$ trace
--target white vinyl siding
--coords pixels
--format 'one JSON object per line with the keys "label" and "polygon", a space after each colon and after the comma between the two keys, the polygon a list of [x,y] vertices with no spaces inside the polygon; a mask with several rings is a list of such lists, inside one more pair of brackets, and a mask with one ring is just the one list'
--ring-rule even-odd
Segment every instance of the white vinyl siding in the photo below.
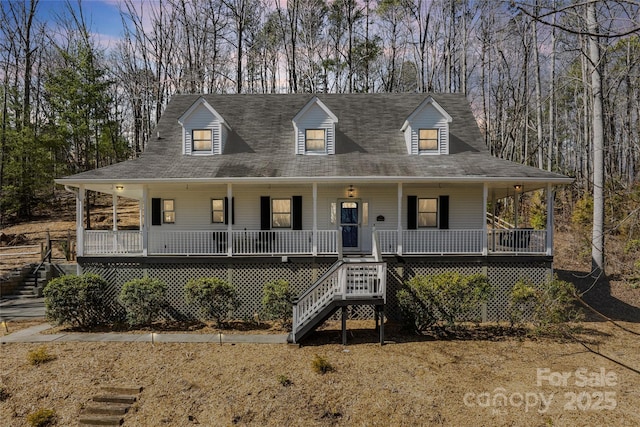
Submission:
{"label": "white vinyl siding", "polygon": [[[213,185],[209,188],[187,189],[185,185],[175,185],[164,190],[150,188],[148,202],[150,206],[151,198],[174,199],[175,224],[162,224],[168,230],[227,230],[227,224],[211,224],[212,214],[211,199],[224,199],[227,195],[225,185]],[[297,195],[302,196],[302,228],[310,231],[313,227],[313,201],[311,185],[300,186],[234,185],[233,191],[235,218],[234,230],[260,230],[260,196],[269,196],[273,199],[288,199]],[[442,195],[449,195],[449,229],[482,229],[484,214],[482,203],[482,185],[472,185],[438,188],[416,185],[403,186],[402,227],[407,229],[407,195],[415,195],[419,198],[437,198]],[[368,202],[369,225],[362,227],[362,235],[370,234],[373,226],[378,230],[396,230],[398,225],[397,198],[397,185],[366,185],[354,184],[357,194],[356,199],[362,203]],[[347,199],[346,194],[347,185],[324,185],[318,184],[318,230],[336,230],[336,225],[330,223],[330,205],[338,200]],[[379,216],[384,217],[384,221],[378,221]]]}

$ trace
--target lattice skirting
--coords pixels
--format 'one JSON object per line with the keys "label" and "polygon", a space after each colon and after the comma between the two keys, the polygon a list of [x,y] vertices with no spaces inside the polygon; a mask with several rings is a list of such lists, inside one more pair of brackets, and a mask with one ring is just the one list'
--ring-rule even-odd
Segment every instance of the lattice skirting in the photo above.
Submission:
{"label": "lattice skirting", "polygon": [[[229,260],[141,258],[133,260],[116,259],[108,260],[93,260],[87,258],[78,261],[82,271],[101,275],[109,284],[108,295],[115,300],[124,283],[133,279],[147,277],[160,279],[167,284],[167,298],[168,308],[164,314],[165,318],[181,320],[195,318],[197,314],[195,307],[185,304],[183,290],[187,280],[204,277],[216,277],[230,282],[238,291],[242,304],[236,315],[239,319],[253,317],[262,311],[262,287],[268,282],[280,279],[288,280],[296,294],[301,294],[321,275],[330,268],[335,259],[326,258],[289,258],[288,262],[282,262],[278,259],[253,259]],[[508,320],[509,291],[518,280],[525,279],[534,284],[541,284],[550,278],[552,273],[551,260],[547,258],[514,259],[504,258],[497,259],[485,258],[446,260],[435,258],[406,258],[402,260],[391,258],[386,260],[388,269],[387,280],[387,303],[384,314],[395,320],[399,320],[401,316],[395,295],[405,281],[416,275],[435,274],[446,271],[455,271],[463,274],[484,273],[497,290],[485,308],[479,310],[477,318],[487,321]],[[349,314],[351,318],[373,318],[373,308],[368,306],[350,307]]]}

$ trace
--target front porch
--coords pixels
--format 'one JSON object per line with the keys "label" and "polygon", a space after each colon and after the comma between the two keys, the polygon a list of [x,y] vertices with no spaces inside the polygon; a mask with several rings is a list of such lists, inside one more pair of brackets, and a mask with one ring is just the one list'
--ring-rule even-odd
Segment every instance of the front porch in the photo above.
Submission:
{"label": "front porch", "polygon": [[[341,251],[340,230],[242,230],[220,231],[205,230],[171,231],[150,231],[138,230],[83,230],[82,251],[83,256],[103,256],[107,255],[132,256],[181,255],[230,257],[236,256],[339,256]],[[528,228],[488,229],[432,230],[373,230],[378,236],[381,253],[385,255],[468,255],[552,255],[551,238],[547,230],[536,230]]]}

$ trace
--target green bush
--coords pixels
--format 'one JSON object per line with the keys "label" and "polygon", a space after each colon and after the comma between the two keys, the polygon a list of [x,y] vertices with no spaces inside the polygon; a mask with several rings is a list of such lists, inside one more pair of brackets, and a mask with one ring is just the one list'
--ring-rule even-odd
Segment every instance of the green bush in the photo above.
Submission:
{"label": "green bush", "polygon": [[164,305],[164,300],[166,292],[166,285],[158,279],[145,278],[141,279],[134,279],[124,284],[118,298],[126,312],[127,321],[131,326],[140,325],[148,325],[158,318],[161,311]]}
{"label": "green bush", "polygon": [[50,409],[40,409],[32,413],[27,416],[27,421],[31,427],[46,427],[54,425],[56,420],[56,414],[54,410]]}
{"label": "green bush", "polygon": [[218,326],[223,326],[225,322],[240,305],[240,301],[234,287],[222,279],[214,278],[201,278],[188,281],[185,287],[185,299],[188,304],[196,304],[202,317],[207,320],[211,319],[215,320]]}
{"label": "green bush", "polygon": [[60,325],[64,324],[86,328],[113,321],[114,313],[111,303],[106,299],[108,283],[98,275],[88,273],[81,276],[67,275],[53,279],[46,286],[43,292],[45,300],[46,318]]}
{"label": "green bush", "polygon": [[291,291],[289,282],[282,280],[278,280],[265,284],[263,288],[263,296],[262,303],[266,314],[269,318],[279,320],[285,325],[291,323],[294,297],[293,292]]}
{"label": "green bush", "polygon": [[572,283],[556,279],[536,287],[530,282],[522,280],[515,284],[510,294],[510,313],[513,324],[525,320],[526,311],[531,312],[530,319],[538,331],[547,331],[555,328],[559,325],[580,320],[583,315],[577,306],[577,291]]}
{"label": "green bush", "polygon": [[515,284],[510,293],[509,306],[509,315],[511,326],[520,325],[525,319],[526,313],[534,311],[538,300],[538,296],[536,288],[528,282],[524,280],[520,280]]}
{"label": "green bush", "polygon": [[437,275],[417,276],[406,282],[404,288],[397,292],[398,301],[404,318],[409,326],[420,332],[435,326],[454,326],[460,322],[470,320],[475,311],[490,298],[493,290],[486,276],[480,274],[468,275],[463,275],[453,272],[446,272]]}

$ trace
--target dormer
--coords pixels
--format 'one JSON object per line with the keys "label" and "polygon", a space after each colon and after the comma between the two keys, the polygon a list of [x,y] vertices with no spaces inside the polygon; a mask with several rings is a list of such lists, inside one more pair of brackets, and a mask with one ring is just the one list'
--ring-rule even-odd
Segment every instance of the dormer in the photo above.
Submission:
{"label": "dormer", "polygon": [[224,146],[230,129],[221,115],[203,98],[199,98],[178,120],[182,128],[182,136],[183,154],[196,156],[205,155],[220,155],[224,150]]}
{"label": "dormer", "polygon": [[401,129],[404,134],[408,154],[415,155],[440,155],[449,153],[449,124],[453,118],[430,96],[420,104],[406,120]]}
{"label": "dormer", "polygon": [[331,112],[329,108],[316,97],[314,97],[300,110],[292,120],[294,129],[295,153],[303,155],[322,155],[335,154],[335,128],[338,121],[337,117]]}

